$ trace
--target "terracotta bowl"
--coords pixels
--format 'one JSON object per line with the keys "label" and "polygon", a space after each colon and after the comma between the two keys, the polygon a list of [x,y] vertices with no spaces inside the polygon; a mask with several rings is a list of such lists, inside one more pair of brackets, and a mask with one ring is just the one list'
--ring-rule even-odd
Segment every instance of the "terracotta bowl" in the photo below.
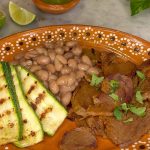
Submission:
{"label": "terracotta bowl", "polygon": [[[78,41],[81,46],[89,49],[93,48],[100,51],[109,51],[113,52],[117,54],[124,59],[129,60],[136,64],[139,64],[146,60],[150,58],[150,43],[138,37],[119,31],[101,27],[88,26],[80,25],[62,25],[60,26],[52,26],[44,27],[27,31],[20,33],[15,34],[0,40],[0,61],[11,61],[16,54],[26,50],[33,49],[41,45],[45,42],[60,41],[67,41],[74,40]],[[43,142],[21,150],[48,150],[50,149],[55,150],[59,150],[58,146],[61,138],[64,133],[65,132],[75,127],[75,123],[70,121],[66,119],[62,126],[59,129],[56,134],[52,137],[46,137]],[[144,136],[139,140],[128,148],[127,149],[133,150],[137,150],[145,148],[146,150],[150,149],[149,142],[150,144],[150,133]],[[98,137],[98,150],[102,149],[103,150],[119,150],[120,148],[114,145],[111,141]],[[11,144],[6,145],[9,149],[14,150],[20,150]],[[5,149],[5,146],[1,146],[0,149],[1,150]],[[121,149],[124,150],[126,149]]]}
{"label": "terracotta bowl", "polygon": [[41,0],[33,0],[33,1],[38,8],[43,11],[48,13],[55,14],[59,14],[64,13],[68,11],[74,7],[78,4],[80,0],[73,0],[68,3],[60,5],[54,5],[48,4],[44,2]]}

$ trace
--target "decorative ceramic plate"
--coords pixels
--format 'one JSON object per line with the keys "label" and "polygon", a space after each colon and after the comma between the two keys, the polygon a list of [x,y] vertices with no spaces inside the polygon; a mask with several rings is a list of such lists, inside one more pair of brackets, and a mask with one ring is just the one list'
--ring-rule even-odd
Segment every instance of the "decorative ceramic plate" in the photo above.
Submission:
{"label": "decorative ceramic plate", "polygon": [[[83,47],[90,48],[94,48],[98,50],[102,50],[111,51],[118,54],[119,56],[129,60],[136,64],[139,64],[146,60],[150,58],[150,43],[138,37],[125,33],[115,30],[100,27],[96,27],[79,25],[65,25],[61,26],[54,26],[44,27],[27,31],[20,33],[15,34],[0,40],[0,61],[11,61],[14,55],[19,52],[34,48],[41,45],[42,43],[62,40],[67,41],[73,40],[77,40]],[[74,123],[68,120],[66,120],[53,137],[46,137],[44,141],[28,148],[24,148],[23,150],[49,150],[47,149],[55,150],[59,150],[58,145],[61,138],[64,133],[65,132],[75,127]],[[140,140],[135,143],[128,148],[121,150],[133,150],[146,149],[146,150],[150,149],[150,135],[146,135]],[[112,144],[109,140],[98,138],[98,150],[120,150],[116,146]],[[13,150],[19,149],[10,144],[9,145],[1,146],[0,150],[8,149]]]}

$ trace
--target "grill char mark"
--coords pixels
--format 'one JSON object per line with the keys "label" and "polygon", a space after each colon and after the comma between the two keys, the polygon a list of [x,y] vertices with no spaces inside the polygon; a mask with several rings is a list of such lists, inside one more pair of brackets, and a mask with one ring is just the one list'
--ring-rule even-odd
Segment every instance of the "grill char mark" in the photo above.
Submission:
{"label": "grill char mark", "polygon": [[31,92],[35,89],[36,85],[32,85],[28,91],[27,94],[31,94]]}
{"label": "grill char mark", "polygon": [[44,119],[46,117],[47,113],[51,112],[53,108],[51,107],[49,107],[41,114],[40,119],[40,120]]}
{"label": "grill char mark", "polygon": [[40,104],[42,101],[43,99],[44,101],[45,93],[45,92],[41,93],[40,93],[36,99],[35,102],[36,105]]}
{"label": "grill char mark", "polygon": [[0,114],[0,119],[6,116],[6,115],[10,115],[13,111],[9,110],[6,110],[4,113]]}
{"label": "grill char mark", "polygon": [[0,100],[0,105],[1,105],[7,100],[3,98],[1,99]]}

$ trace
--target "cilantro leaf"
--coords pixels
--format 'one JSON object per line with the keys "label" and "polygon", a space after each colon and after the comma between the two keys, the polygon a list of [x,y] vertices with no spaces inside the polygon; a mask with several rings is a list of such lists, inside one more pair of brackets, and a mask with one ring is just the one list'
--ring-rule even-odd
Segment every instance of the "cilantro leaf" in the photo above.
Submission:
{"label": "cilantro leaf", "polygon": [[137,76],[138,76],[140,79],[145,80],[145,75],[140,71],[136,71]]}
{"label": "cilantro leaf", "polygon": [[122,113],[120,109],[120,107],[117,107],[115,108],[113,113],[116,119],[118,120],[122,120]]}
{"label": "cilantro leaf", "polygon": [[119,86],[119,81],[115,80],[110,80],[111,92],[112,93],[114,93]]}
{"label": "cilantro leaf", "polygon": [[119,99],[118,95],[114,94],[116,93],[112,93],[108,95],[114,100],[117,101],[119,101]]}
{"label": "cilantro leaf", "polygon": [[122,111],[123,109],[126,113],[129,109],[127,105],[127,103],[122,103],[121,105]]}
{"label": "cilantro leaf", "polygon": [[92,78],[90,85],[93,86],[98,86],[104,79],[104,77],[99,77],[94,74],[93,73]]}
{"label": "cilantro leaf", "polygon": [[140,117],[143,117],[146,113],[146,107],[139,107],[131,106],[130,109],[131,112],[136,115]]}
{"label": "cilantro leaf", "polygon": [[133,121],[133,118],[132,117],[128,119],[122,122],[126,123],[129,123]]}
{"label": "cilantro leaf", "polygon": [[143,10],[149,8],[150,6],[150,0],[130,0],[131,14],[132,16],[137,14]]}
{"label": "cilantro leaf", "polygon": [[136,94],[136,101],[142,104],[143,104],[143,101],[144,99],[141,93],[141,91],[137,91]]}

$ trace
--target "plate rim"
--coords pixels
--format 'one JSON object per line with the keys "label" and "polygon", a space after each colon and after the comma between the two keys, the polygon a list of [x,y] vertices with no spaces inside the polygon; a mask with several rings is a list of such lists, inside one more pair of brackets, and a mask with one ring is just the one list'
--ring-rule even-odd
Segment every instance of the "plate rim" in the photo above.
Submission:
{"label": "plate rim", "polygon": [[145,39],[133,34],[128,33],[120,30],[106,27],[102,26],[89,25],[77,24],[61,24],[59,25],[49,25],[35,28],[26,30],[25,31],[21,31],[16,33],[14,33],[5,37],[0,38],[0,42],[8,38],[12,38],[10,37],[18,35],[19,36],[22,34],[30,32],[35,32],[40,29],[42,30],[50,27],[59,27],[57,28],[62,27],[74,27],[72,26],[80,27],[89,27],[96,28],[111,32],[112,31],[115,33],[119,33],[127,36],[128,37],[133,38],[145,44],[150,46],[150,42],[147,40],[145,40]]}

